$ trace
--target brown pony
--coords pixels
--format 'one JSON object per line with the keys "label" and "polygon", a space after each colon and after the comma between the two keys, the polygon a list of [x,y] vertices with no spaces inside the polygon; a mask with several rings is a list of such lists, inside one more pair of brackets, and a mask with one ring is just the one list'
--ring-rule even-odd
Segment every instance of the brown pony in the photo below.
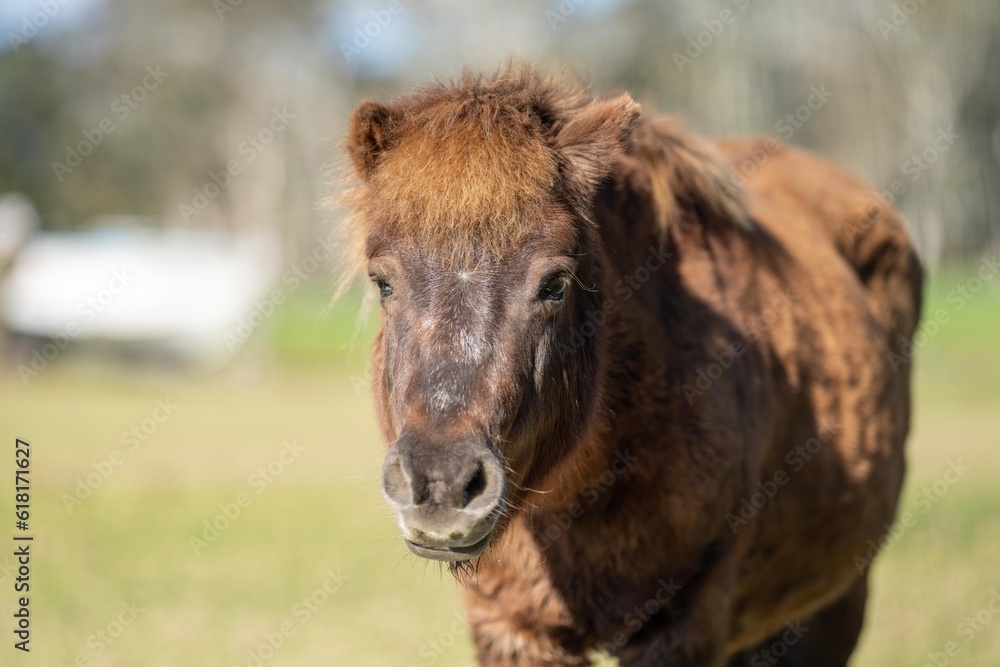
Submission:
{"label": "brown pony", "polygon": [[588,665],[594,651],[610,652],[625,666],[845,665],[862,627],[868,565],[895,512],[904,472],[903,446],[909,423],[909,366],[893,362],[919,319],[922,270],[900,220],[867,185],[819,157],[769,141],[705,142],[666,118],[644,116],[629,96],[598,100],[582,87],[515,63],[492,74],[429,86],[390,103],[363,102],[352,116],[346,145],[356,183],[349,195],[360,256],[381,299],[383,321],[374,344],[373,378],[381,432],[391,446],[383,466],[383,488],[409,548],[419,556],[448,561],[467,592],[467,613],[482,666]]}

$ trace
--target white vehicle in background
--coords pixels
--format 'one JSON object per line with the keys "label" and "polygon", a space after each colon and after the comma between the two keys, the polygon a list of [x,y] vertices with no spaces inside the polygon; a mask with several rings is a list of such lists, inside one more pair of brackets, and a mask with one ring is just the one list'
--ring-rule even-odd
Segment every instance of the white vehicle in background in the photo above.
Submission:
{"label": "white vehicle in background", "polygon": [[228,361],[247,337],[236,334],[270,291],[280,275],[282,256],[279,239],[270,235],[237,235],[209,231],[142,228],[135,219],[105,218],[92,231],[38,232],[21,248],[7,272],[2,289],[0,317],[22,363],[44,366],[70,344],[95,344],[123,354],[159,358],[213,369]]}

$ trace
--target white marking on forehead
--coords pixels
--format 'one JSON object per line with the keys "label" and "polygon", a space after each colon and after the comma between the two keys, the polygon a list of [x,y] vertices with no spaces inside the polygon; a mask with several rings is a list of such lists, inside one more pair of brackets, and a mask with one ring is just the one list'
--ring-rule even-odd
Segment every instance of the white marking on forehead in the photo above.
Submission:
{"label": "white marking on forehead", "polygon": [[482,361],[487,347],[486,343],[467,328],[464,327],[459,329],[457,336],[458,342],[457,350],[460,360],[472,364],[477,364]]}
{"label": "white marking on forehead", "polygon": [[429,410],[433,413],[438,414],[448,414],[464,407],[465,403],[465,397],[460,392],[452,391],[439,384],[431,393],[427,400]]}

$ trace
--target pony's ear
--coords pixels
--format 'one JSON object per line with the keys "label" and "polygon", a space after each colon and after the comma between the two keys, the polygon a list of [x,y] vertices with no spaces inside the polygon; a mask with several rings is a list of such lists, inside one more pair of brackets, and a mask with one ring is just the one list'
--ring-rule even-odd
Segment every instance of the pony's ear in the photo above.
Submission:
{"label": "pony's ear", "polygon": [[365,100],[359,105],[350,118],[347,136],[346,149],[358,176],[364,180],[368,180],[383,154],[391,147],[397,127],[402,119],[403,114],[393,106]]}
{"label": "pony's ear", "polygon": [[640,107],[629,95],[625,94],[614,99],[593,103],[583,108],[561,128],[556,137],[556,148],[563,157],[564,176],[577,195],[584,201],[589,201],[599,182],[609,174],[616,160],[623,152],[631,137],[633,127],[640,114]]}

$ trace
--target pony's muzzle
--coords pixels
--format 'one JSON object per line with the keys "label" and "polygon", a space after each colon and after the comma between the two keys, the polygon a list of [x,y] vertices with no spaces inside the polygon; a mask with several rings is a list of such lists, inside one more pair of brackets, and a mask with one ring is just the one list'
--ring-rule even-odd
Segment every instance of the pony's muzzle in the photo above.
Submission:
{"label": "pony's muzzle", "polygon": [[482,442],[476,439],[464,439],[449,443],[436,442],[404,432],[391,449],[384,462],[382,477],[384,494],[393,510],[408,546],[416,555],[437,560],[458,561],[474,558],[486,549],[501,512],[505,491],[504,471],[498,457]]}

